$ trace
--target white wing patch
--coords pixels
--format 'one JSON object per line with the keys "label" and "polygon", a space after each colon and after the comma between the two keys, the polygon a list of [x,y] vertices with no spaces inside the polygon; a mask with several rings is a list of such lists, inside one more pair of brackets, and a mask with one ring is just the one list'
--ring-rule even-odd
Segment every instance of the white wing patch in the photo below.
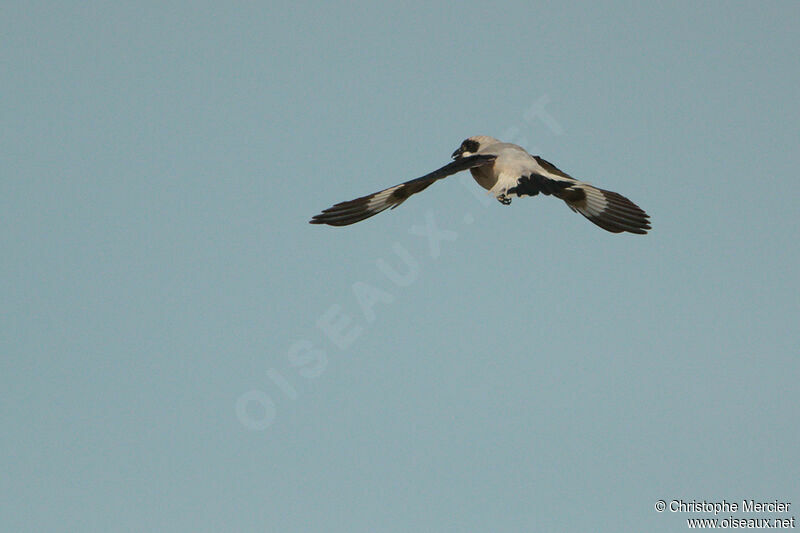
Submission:
{"label": "white wing patch", "polygon": [[[617,193],[597,188],[587,183],[579,182],[575,186],[568,188],[563,196],[566,203],[573,211],[577,211],[593,223],[606,230],[613,233],[628,232],[638,234],[646,234],[650,228],[649,217],[642,209],[625,197]],[[582,196],[579,191],[583,192]]]}
{"label": "white wing patch", "polygon": [[402,187],[404,185],[399,185],[392,187],[374,194],[367,202],[366,210],[378,212],[391,206],[392,204],[389,200],[392,193]]}
{"label": "white wing patch", "polygon": [[588,216],[600,216],[607,208],[608,204],[604,196],[600,190],[588,184],[582,183],[572,188],[582,188],[586,195],[585,205],[580,212]]}

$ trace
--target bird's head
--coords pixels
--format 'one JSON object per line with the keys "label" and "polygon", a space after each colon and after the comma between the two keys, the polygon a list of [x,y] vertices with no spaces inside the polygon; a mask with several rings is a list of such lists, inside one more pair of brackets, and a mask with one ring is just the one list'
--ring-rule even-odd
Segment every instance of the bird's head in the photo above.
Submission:
{"label": "bird's head", "polygon": [[491,137],[485,136],[473,136],[463,141],[458,149],[452,154],[452,158],[457,160],[458,159],[472,155],[476,153],[480,150],[490,145],[498,143],[499,141]]}

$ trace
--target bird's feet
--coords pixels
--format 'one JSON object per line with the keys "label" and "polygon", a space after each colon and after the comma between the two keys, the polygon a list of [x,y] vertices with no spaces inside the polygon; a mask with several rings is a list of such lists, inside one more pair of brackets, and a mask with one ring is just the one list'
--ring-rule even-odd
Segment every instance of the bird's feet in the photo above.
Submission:
{"label": "bird's feet", "polygon": [[501,194],[496,197],[499,202],[504,205],[510,205],[512,201],[512,199],[505,194]]}

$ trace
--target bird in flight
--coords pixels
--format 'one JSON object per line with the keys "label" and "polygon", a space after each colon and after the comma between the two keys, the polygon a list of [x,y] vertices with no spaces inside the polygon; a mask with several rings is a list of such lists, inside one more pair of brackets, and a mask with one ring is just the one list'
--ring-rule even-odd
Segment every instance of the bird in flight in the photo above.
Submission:
{"label": "bird in flight", "polygon": [[473,136],[463,141],[460,146],[452,155],[454,161],[426,175],[360,198],[339,203],[314,216],[309,223],[336,226],[346,226],[373,216],[387,209],[397,207],[410,196],[423,190],[435,182],[458,172],[469,169],[476,182],[504,205],[511,205],[512,197],[535,196],[540,193],[562,199],[571,210],[579,213],[598,226],[612,233],[626,232],[645,235],[651,227],[648,214],[624,196],[575,179],[540,157],[531,155],[518,145],[502,142],[489,136]]}

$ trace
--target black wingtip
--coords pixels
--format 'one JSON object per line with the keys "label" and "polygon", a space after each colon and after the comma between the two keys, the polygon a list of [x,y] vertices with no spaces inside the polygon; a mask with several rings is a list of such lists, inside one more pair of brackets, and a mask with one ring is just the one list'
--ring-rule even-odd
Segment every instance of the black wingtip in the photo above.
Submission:
{"label": "black wingtip", "polygon": [[324,224],[334,226],[327,218],[325,212],[320,214],[316,215],[309,220],[309,224],[320,225]]}

